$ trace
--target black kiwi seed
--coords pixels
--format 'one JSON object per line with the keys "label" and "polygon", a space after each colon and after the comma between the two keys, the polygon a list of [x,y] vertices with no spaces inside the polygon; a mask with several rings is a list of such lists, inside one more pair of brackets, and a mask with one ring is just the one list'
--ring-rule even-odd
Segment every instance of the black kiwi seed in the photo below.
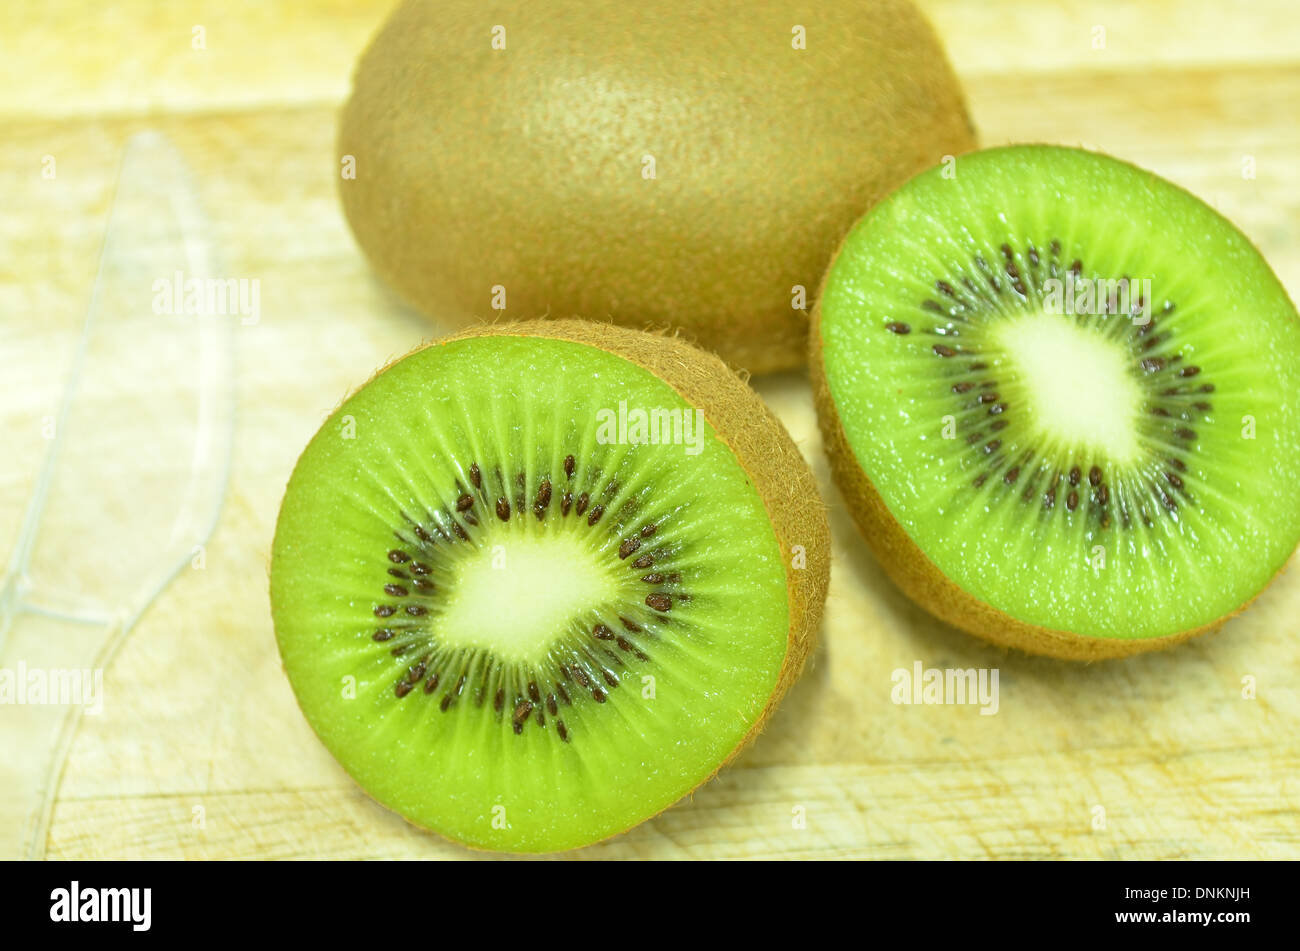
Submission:
{"label": "black kiwi seed", "polygon": [[561,500],[561,510],[562,516],[567,516],[573,504],[573,498],[572,493],[566,490],[563,494]]}
{"label": "black kiwi seed", "polygon": [[908,324],[901,322],[893,322],[886,324],[886,329],[887,329],[896,334],[903,335],[910,333],[910,327]]}
{"label": "black kiwi seed", "polygon": [[516,706],[512,717],[514,729],[516,733],[522,732],[522,726],[524,721],[526,721],[533,708],[533,704],[529,701],[525,700],[521,700]]}
{"label": "black kiwi seed", "polygon": [[613,632],[605,624],[596,624],[593,630],[593,634],[597,639],[604,640],[610,640],[614,638]]}
{"label": "black kiwi seed", "polygon": [[373,613],[378,617],[391,617],[395,612],[395,607],[391,605],[377,605],[374,609]]}
{"label": "black kiwi seed", "polygon": [[931,348],[935,354],[941,357],[951,357],[956,355],[956,350],[946,345],[940,344],[936,344]]}
{"label": "black kiwi seed", "polygon": [[566,456],[564,463],[564,471],[567,478],[572,478],[575,470],[575,458],[572,454]]}
{"label": "black kiwi seed", "polygon": [[400,564],[409,561],[410,557],[406,552],[394,549],[389,551],[387,556],[390,561],[396,564]]}
{"label": "black kiwi seed", "polygon": [[1081,473],[1078,466],[1073,466],[1068,475],[1068,481],[1071,486],[1076,486],[1080,483]]}
{"label": "black kiwi seed", "polygon": [[508,521],[510,517],[510,506],[507,500],[503,497],[498,497],[496,504],[496,513],[499,519],[504,522]]}
{"label": "black kiwi seed", "polygon": [[587,521],[589,526],[594,525],[599,521],[605,510],[602,505],[596,504],[598,505],[593,506],[588,515]]}
{"label": "black kiwi seed", "polygon": [[406,597],[408,593],[407,589],[397,584],[385,584],[384,589],[385,593],[395,597]]}
{"label": "black kiwi seed", "polygon": [[639,557],[632,563],[634,567],[643,569],[652,566],[654,563],[654,558],[653,554],[647,553]]}
{"label": "black kiwi seed", "polygon": [[586,510],[589,503],[589,494],[583,491],[577,498],[575,509],[575,513],[578,515],[582,515]]}
{"label": "black kiwi seed", "polygon": [[671,607],[671,600],[668,595],[660,593],[655,593],[647,596],[645,602],[648,606],[658,611],[668,611]]}
{"label": "black kiwi seed", "polygon": [[476,488],[481,488],[482,483],[481,478],[481,472],[476,463],[472,463],[469,470],[469,477],[472,485]]}
{"label": "black kiwi seed", "polygon": [[1097,465],[1093,465],[1089,471],[1089,481],[1092,486],[1097,486],[1100,484],[1102,477],[1102,471]]}
{"label": "black kiwi seed", "polygon": [[638,536],[624,540],[618,550],[618,558],[625,559],[638,550],[641,546],[641,540]]}

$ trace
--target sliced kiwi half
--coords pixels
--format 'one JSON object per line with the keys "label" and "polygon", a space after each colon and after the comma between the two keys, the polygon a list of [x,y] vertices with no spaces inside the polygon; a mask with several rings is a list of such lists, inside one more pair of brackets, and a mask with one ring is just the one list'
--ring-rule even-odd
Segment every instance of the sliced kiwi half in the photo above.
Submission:
{"label": "sliced kiwi half", "polygon": [[1026,145],[977,152],[915,177],[868,213],[847,236],[825,279],[812,331],[812,365],[819,415],[837,482],[859,525],[890,575],[918,602],[957,626],[1000,643],[1063,657],[1100,658],[1158,647],[1216,626],[1250,602],[1286,563],[1300,536],[1300,324],[1287,294],[1255,248],[1234,226],[1186,191],[1127,163],[1078,149]]}
{"label": "sliced kiwi half", "polygon": [[276,529],[271,566],[272,613],[284,665],[303,712],[327,748],[372,797],[419,825],[476,847],[516,852],[552,851],[594,843],[654,815],[703,782],[755,735],[803,664],[820,616],[828,576],[828,527],[812,475],[780,423],[720,360],[669,337],[583,322],[540,321],[475,330],[414,352],[382,371],[338,408],[304,450],[289,482]]}

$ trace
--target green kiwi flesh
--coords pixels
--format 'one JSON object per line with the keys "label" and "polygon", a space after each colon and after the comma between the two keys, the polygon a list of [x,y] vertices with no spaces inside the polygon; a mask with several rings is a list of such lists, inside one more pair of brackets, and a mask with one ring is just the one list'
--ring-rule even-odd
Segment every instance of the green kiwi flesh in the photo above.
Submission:
{"label": "green kiwi flesh", "polygon": [[[847,236],[825,280],[813,334],[823,428],[847,446],[836,475],[879,552],[889,551],[885,566],[937,614],[991,639],[1065,656],[1107,656],[1211,627],[1252,600],[1285,564],[1300,539],[1300,332],[1295,307],[1259,253],[1235,227],[1189,193],[1133,165],[1082,150],[1042,145],[984,150],[920,174],[874,208]],[[1012,628],[1044,634],[1037,644],[1006,634]],[[1128,297],[1099,282],[1133,279]],[[915,550],[881,539],[899,528]],[[878,498],[889,516],[868,514]]]}
{"label": "green kiwi flesh", "polygon": [[[784,674],[791,622],[785,561],[755,483],[706,418],[654,373],[614,353],[568,340],[489,334],[420,349],[383,371],[338,408],[307,447],[289,480],[272,551],[271,587],[274,621],[285,668],[306,717],[330,751],[370,795],[415,823],[476,847],[515,852],[553,851],[594,843],[657,813],[709,777],[757,729]],[[644,430],[638,409],[662,413],[660,440]]]}

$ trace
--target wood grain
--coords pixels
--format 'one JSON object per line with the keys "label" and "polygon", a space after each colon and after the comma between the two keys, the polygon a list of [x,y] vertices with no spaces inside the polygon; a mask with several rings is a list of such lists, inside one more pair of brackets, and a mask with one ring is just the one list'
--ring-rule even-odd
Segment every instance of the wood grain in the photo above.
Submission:
{"label": "wood grain", "polygon": [[[0,467],[0,539],[11,545],[42,453],[41,418],[53,412],[94,273],[118,153],[128,134],[148,126],[167,133],[194,168],[228,274],[262,281],[262,322],[238,330],[239,416],[231,490],[203,569],[183,573],[143,618],[105,674],[105,712],[83,721],[60,786],[48,847],[50,857],[483,858],[413,828],[368,800],[330,759],[300,716],[279,664],[267,611],[266,558],[280,494],[297,453],[339,398],[390,358],[437,331],[376,283],[352,241],[335,200],[334,120],[355,57],[386,11],[386,2],[49,3],[0,8],[0,362],[6,464]],[[758,384],[814,466],[832,513],[835,561],[822,647],[765,734],[732,768],[660,818],[573,858],[1300,857],[1299,582],[1293,565],[1248,613],[1218,634],[1164,654],[1080,668],[985,647],[926,616],[891,587],[856,535],[827,476],[805,382],[790,374]],[[1214,203],[1256,241],[1294,296],[1300,284],[1300,24],[1285,3],[932,1],[925,3],[962,77],[984,142],[1049,141],[1093,145],[1152,168]],[[890,673],[920,660],[926,667],[998,667],[1001,691],[997,716],[968,707],[894,705]],[[58,179],[40,178],[44,155],[58,157]],[[191,48],[193,25],[205,26],[206,51]],[[1242,677],[1257,680],[1257,699],[1242,698]],[[1242,178],[1242,157],[1254,157],[1258,176]],[[1106,27],[1106,48],[1093,49],[1096,26]]]}

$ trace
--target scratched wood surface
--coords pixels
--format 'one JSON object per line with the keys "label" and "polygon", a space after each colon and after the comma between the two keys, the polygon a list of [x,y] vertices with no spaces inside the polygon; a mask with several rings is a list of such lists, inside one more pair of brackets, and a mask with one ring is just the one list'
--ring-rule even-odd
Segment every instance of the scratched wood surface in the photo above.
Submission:
{"label": "scratched wood surface", "polygon": [[[128,134],[147,127],[167,133],[194,168],[228,274],[262,281],[262,322],[237,332],[238,426],[230,491],[203,570],[183,572],[140,621],[105,673],[105,712],[82,721],[60,784],[47,845],[50,857],[483,857],[413,828],[367,799],[331,760],[300,716],[278,661],[268,614],[265,562],[283,484],[298,452],[337,400],[378,366],[434,331],[375,282],[351,239],[334,196],[333,124],[355,57],[389,5],[369,0],[97,4],[50,0],[0,7],[0,411],[0,555],[8,556],[44,447],[40,421],[54,410],[90,288],[118,153]],[[815,466],[832,513],[835,558],[826,622],[814,661],[757,744],[688,801],[619,838],[571,857],[1300,857],[1300,637],[1300,575],[1293,566],[1248,613],[1221,632],[1169,653],[1082,668],[982,646],[923,614],[892,587],[856,535],[827,476],[805,381],[791,374],[757,384]],[[948,47],[984,142],[1047,141],[1092,145],[1152,168],[1210,201],[1252,236],[1295,297],[1300,287],[1300,28],[1287,1],[1211,4],[1191,0],[1062,2],[928,0],[924,4]],[[928,667],[998,667],[1000,710],[984,717],[971,707],[894,705],[890,673],[919,661]],[[58,179],[41,179],[42,156],[58,157]],[[1257,680],[1256,699],[1241,696],[1246,676]],[[202,26],[206,50],[192,48],[193,27]],[[1256,177],[1242,177],[1244,157],[1254,158]]]}

